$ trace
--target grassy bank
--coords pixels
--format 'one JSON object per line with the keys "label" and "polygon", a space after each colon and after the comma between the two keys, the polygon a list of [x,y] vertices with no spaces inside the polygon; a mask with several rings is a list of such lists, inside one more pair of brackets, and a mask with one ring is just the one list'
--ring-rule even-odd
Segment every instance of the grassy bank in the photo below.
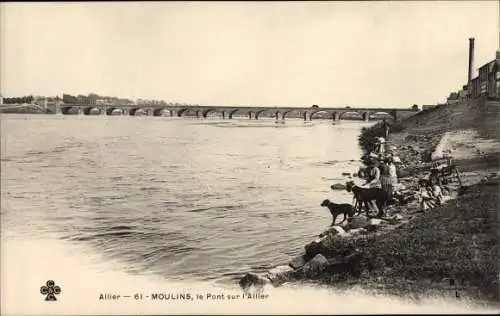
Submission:
{"label": "grassy bank", "polygon": [[455,295],[454,288],[450,286],[450,278],[460,284],[459,295],[477,299],[498,302],[499,298],[498,267],[498,236],[499,226],[498,217],[499,183],[494,181],[474,185],[454,201],[415,218],[391,231],[377,236],[362,237],[350,239],[335,239],[333,247],[338,250],[357,248],[363,255],[365,272],[358,278],[342,275],[327,275],[323,281],[335,284],[351,284],[355,282],[369,288],[382,290],[392,294],[411,296],[422,294],[437,293]]}
{"label": "grassy bank", "polygon": [[[422,294],[443,294],[456,296],[455,286],[450,284],[450,279],[458,285],[458,295],[496,303],[500,302],[499,285],[499,221],[498,210],[500,189],[498,180],[479,181],[499,166],[499,153],[495,152],[484,155],[463,157],[455,162],[462,172],[473,175],[464,182],[466,187],[456,199],[425,213],[420,213],[417,206],[405,207],[400,213],[409,220],[395,228],[375,235],[352,238],[335,238],[331,247],[339,252],[356,248],[362,255],[363,272],[360,276],[331,274],[324,275],[321,281],[341,286],[357,285],[407,297]],[[410,184],[418,177],[427,175],[429,170],[429,155],[446,131],[477,130],[485,142],[499,138],[498,123],[498,104],[479,100],[473,100],[462,104],[445,106],[422,112],[400,123],[391,126],[390,143],[398,148],[399,155],[405,163],[403,172]],[[380,123],[363,130],[358,143],[365,152],[371,150],[375,138],[384,135]]]}
{"label": "grassy bank", "polygon": [[13,114],[51,114],[53,113],[46,109],[38,107],[10,107],[6,106],[0,108],[0,113]]}

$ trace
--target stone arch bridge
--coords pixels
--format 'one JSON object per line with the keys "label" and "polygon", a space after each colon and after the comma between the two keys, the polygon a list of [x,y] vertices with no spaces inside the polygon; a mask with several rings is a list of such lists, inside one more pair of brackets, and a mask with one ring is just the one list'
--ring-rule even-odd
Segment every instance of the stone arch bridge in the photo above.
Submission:
{"label": "stone arch bridge", "polygon": [[260,118],[273,118],[277,120],[284,120],[287,118],[299,118],[305,120],[319,119],[319,118],[335,120],[347,119],[356,120],[376,120],[384,118],[395,120],[397,121],[415,114],[419,112],[409,108],[354,108],[346,107],[342,108],[338,107],[259,107],[215,106],[181,106],[159,105],[127,105],[123,106],[111,105],[98,105],[63,104],[56,106],[55,112],[65,114],[79,114],[90,115],[92,114],[111,115],[118,113],[123,115],[140,115],[178,117],[185,117],[206,118],[216,116],[225,119],[232,119],[235,117],[240,117],[257,120]]}

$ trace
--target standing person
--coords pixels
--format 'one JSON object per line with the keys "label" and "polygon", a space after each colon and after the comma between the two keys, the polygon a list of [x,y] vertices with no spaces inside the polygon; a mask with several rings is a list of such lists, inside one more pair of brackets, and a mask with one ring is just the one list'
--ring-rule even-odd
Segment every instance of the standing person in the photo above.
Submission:
{"label": "standing person", "polygon": [[398,184],[399,183],[397,173],[397,168],[395,164],[396,160],[395,160],[393,155],[390,155],[388,158],[388,162],[389,174],[393,187],[396,187]]}
{"label": "standing person", "polygon": [[383,121],[382,126],[384,131],[385,139],[388,139],[389,133],[389,124],[388,124],[386,119],[383,119]]}
{"label": "standing person", "polygon": [[369,187],[371,188],[376,187],[381,188],[380,177],[380,170],[378,161],[373,157],[370,157],[367,162],[367,181],[364,185],[365,187]]}
{"label": "standing person", "polygon": [[393,161],[392,157],[388,156],[380,168],[381,172],[380,179],[382,189],[387,193],[388,197],[389,203],[393,204],[393,194],[394,190],[397,185],[397,179],[396,168]]}
{"label": "standing person", "polygon": [[382,137],[378,137],[375,143],[375,148],[374,153],[379,156],[378,157],[379,159],[383,159],[385,155],[385,139]]}
{"label": "standing person", "polygon": [[[371,155],[367,162],[367,182],[362,186],[370,188],[381,188],[381,183],[380,179],[381,175],[380,166],[378,160]],[[368,204],[371,211],[377,214],[383,214],[383,210],[379,210],[377,205],[375,201],[370,201]]]}

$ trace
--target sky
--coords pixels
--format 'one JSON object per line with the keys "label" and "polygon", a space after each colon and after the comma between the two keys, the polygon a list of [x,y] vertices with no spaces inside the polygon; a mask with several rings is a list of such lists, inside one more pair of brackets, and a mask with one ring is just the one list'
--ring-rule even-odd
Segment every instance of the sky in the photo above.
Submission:
{"label": "sky", "polygon": [[475,38],[475,69],[494,59],[500,42],[499,21],[500,10],[498,1],[352,2],[156,2],[0,3],[0,92],[2,96],[82,94],[94,93],[110,96],[153,99],[201,105],[260,106],[302,106],[403,107],[444,102],[450,92],[459,90],[467,80],[469,36]]}

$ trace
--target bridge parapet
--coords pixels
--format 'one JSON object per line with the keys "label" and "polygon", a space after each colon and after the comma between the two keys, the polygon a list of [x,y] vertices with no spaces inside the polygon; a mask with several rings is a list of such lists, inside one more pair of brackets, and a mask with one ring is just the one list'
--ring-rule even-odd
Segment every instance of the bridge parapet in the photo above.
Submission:
{"label": "bridge parapet", "polygon": [[301,118],[305,120],[312,120],[314,117],[319,118],[326,118],[334,120],[349,119],[360,119],[367,120],[383,118],[383,117],[398,120],[402,117],[406,118],[419,112],[412,109],[390,108],[367,108],[313,107],[249,107],[227,106],[182,106],[178,105],[136,104],[123,105],[103,104],[92,105],[84,104],[61,104],[56,106],[55,112],[59,113],[67,114],[75,112],[75,108],[78,113],[82,112],[86,115],[90,115],[93,109],[98,109],[101,114],[111,115],[118,109],[129,115],[135,115],[140,112],[150,116],[191,117],[206,118],[211,114],[215,114],[219,117],[232,119],[235,114],[257,120],[264,114],[266,117],[284,120],[288,117],[292,117]]}

